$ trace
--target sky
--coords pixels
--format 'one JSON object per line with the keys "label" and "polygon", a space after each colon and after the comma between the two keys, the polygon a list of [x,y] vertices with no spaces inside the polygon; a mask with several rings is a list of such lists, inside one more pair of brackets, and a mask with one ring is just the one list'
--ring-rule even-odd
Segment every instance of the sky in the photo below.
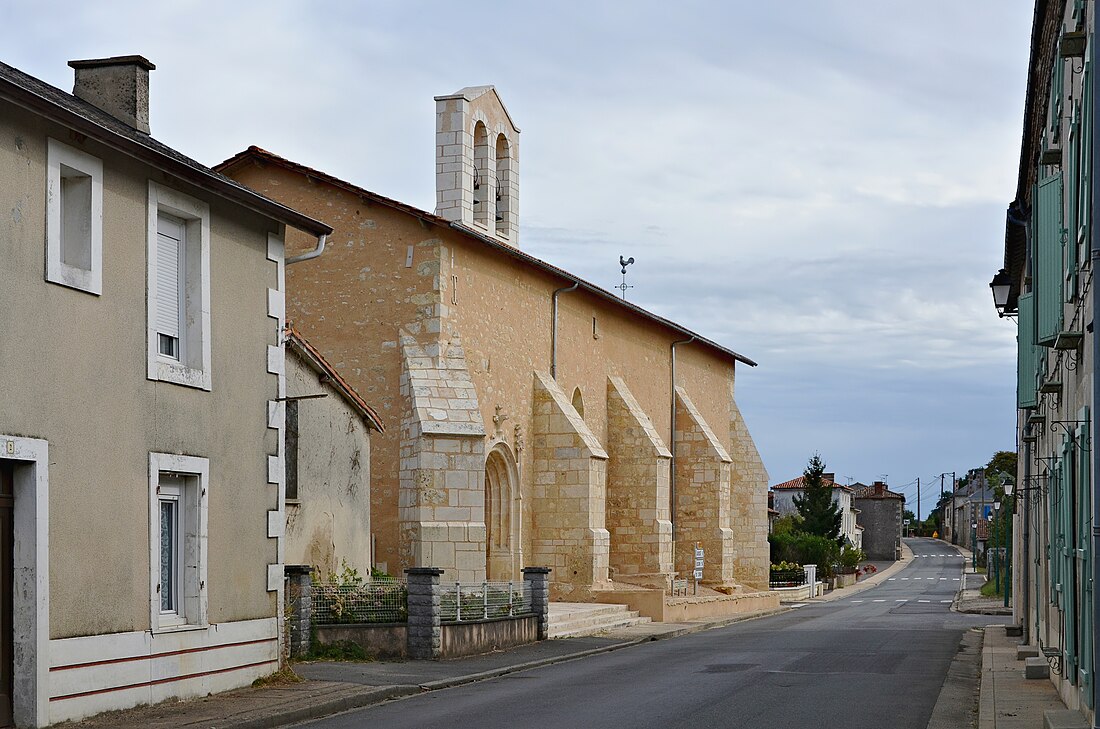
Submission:
{"label": "sky", "polygon": [[0,60],[65,90],[73,88],[68,60],[141,53],[158,66],[151,76],[152,136],[210,166],[253,144],[422,209],[434,209],[434,97],[472,85],[494,84],[520,129],[520,245],[524,250],[608,289],[620,283],[618,256],[633,256],[627,298],[757,361],[759,367],[737,367],[736,397],[774,484],[795,477],[817,451],[840,482],[884,479],[916,508],[916,478],[920,478],[922,516],[939,496],[940,474],[981,466],[998,450],[1015,450],[1015,323],[995,316],[988,283],[1003,261],[1005,209],[1015,196],[1032,13],[1025,0],[930,0],[911,4],[878,0],[523,2],[396,0],[87,2],[4,1],[0,6]]}

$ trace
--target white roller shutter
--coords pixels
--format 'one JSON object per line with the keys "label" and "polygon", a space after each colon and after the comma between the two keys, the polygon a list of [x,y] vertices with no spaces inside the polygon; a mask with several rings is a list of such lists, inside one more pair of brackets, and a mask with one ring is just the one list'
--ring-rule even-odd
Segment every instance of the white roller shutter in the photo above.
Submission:
{"label": "white roller shutter", "polygon": [[181,331],[181,304],[183,285],[183,275],[180,264],[183,259],[184,229],[183,221],[161,213],[158,217],[157,257],[156,264],[156,331],[160,334],[179,340]]}

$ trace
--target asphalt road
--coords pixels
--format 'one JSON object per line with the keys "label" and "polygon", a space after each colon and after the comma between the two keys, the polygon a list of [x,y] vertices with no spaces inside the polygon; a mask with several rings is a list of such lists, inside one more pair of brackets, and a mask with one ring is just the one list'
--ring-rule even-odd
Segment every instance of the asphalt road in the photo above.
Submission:
{"label": "asphalt road", "polygon": [[318,729],[473,727],[480,729],[523,729],[601,727],[631,729],[658,727],[765,729],[816,727],[824,729],[925,729],[963,634],[969,627],[997,622],[987,616],[969,616],[950,612],[950,603],[962,584],[963,557],[934,539],[906,539],[915,556],[912,564],[878,586],[829,603],[811,603],[779,615],[434,692],[301,725]]}

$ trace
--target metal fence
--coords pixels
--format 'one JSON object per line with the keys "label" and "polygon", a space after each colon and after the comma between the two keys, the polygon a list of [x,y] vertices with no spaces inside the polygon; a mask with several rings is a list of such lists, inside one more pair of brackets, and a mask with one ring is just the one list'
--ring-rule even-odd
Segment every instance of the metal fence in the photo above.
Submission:
{"label": "metal fence", "polygon": [[800,568],[795,570],[770,570],[769,586],[773,588],[778,587],[793,587],[800,586],[806,583],[806,579],[805,570]]}
{"label": "metal fence", "polygon": [[529,586],[521,582],[483,582],[481,583],[453,583],[441,585],[441,622],[459,622],[509,617],[534,614]]}
{"label": "metal fence", "polygon": [[315,583],[312,587],[312,624],[398,623],[407,621],[407,586],[404,580],[393,578],[384,579],[372,578],[371,580],[356,584]]}

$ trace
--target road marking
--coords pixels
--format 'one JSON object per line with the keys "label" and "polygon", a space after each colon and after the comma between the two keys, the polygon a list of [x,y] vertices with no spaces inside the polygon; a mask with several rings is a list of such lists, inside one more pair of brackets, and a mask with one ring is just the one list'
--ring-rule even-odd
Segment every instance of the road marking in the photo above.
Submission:
{"label": "road marking", "polygon": [[943,600],[939,601],[942,603],[946,603],[948,604],[952,602],[952,600]]}
{"label": "road marking", "polygon": [[888,578],[888,581],[893,581],[897,578]]}
{"label": "road marking", "polygon": [[894,601],[900,603],[904,603],[908,601],[908,599],[898,599]]}
{"label": "road marking", "polygon": [[806,606],[806,603],[794,603],[796,604],[791,604],[787,607],[794,608],[798,608]]}
{"label": "road marking", "polygon": [[882,603],[886,601],[883,599],[876,599],[872,601],[876,603]]}
{"label": "road marking", "polygon": [[865,601],[861,599],[862,600],[853,600],[850,602],[855,603],[861,603]]}
{"label": "road marking", "polygon": [[942,578],[938,578],[942,581],[945,581],[949,578],[944,577],[940,577]]}
{"label": "road marking", "polygon": [[908,578],[902,577],[904,578],[899,578],[904,581],[908,581],[910,579]]}
{"label": "road marking", "polygon": [[953,581],[960,581],[960,578],[952,578]]}
{"label": "road marking", "polygon": [[918,600],[918,603],[928,603],[931,601],[927,600]]}

